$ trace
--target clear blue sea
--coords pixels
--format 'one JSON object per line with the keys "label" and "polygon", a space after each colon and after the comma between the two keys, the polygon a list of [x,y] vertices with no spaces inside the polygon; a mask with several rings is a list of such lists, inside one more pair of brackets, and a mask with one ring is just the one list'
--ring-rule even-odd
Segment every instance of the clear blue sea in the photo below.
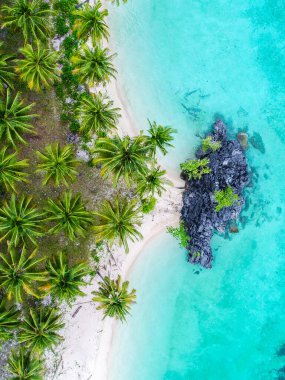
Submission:
{"label": "clear blue sea", "polygon": [[215,258],[212,270],[201,270],[186,263],[185,253],[169,235],[163,234],[148,244],[136,263],[130,275],[131,284],[138,290],[138,302],[126,324],[116,330],[110,362],[110,380],[254,380],[285,379],[285,163],[285,2],[276,0],[158,0],[128,0],[130,4],[112,9],[111,16],[114,49],[119,53],[116,62],[119,71],[118,79],[137,126],[141,129],[147,128],[147,118],[171,125],[178,130],[174,148],[163,161],[170,170],[178,170],[179,161],[192,156],[202,134],[207,130],[218,115],[227,122],[231,137],[241,130],[246,130],[251,138],[247,154],[252,180],[245,194],[247,201],[239,225],[240,233],[226,237],[215,235],[212,242]]}

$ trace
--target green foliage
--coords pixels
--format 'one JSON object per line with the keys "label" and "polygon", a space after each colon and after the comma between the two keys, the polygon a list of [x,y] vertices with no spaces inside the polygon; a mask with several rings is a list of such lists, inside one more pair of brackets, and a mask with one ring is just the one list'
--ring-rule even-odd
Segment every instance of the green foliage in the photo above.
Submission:
{"label": "green foliage", "polygon": [[76,113],[79,118],[81,122],[80,132],[84,135],[88,135],[95,134],[100,137],[116,129],[116,125],[120,116],[119,111],[121,110],[118,108],[113,108],[113,101],[110,100],[109,97],[99,92],[98,94],[91,93],[90,95],[82,97],[77,108]]}
{"label": "green foliage", "polygon": [[34,90],[38,92],[45,88],[50,88],[58,80],[59,76],[59,70],[57,64],[58,57],[58,53],[53,50],[44,47],[44,46],[37,42],[35,49],[31,44],[28,44],[19,50],[23,57],[24,58],[16,60],[16,72],[20,74],[20,78],[23,82],[27,84],[30,90]]}
{"label": "green foliage", "polygon": [[3,23],[1,27],[10,27],[16,30],[20,30],[23,34],[25,45],[30,39],[41,40],[46,40],[50,33],[49,22],[49,18],[53,13],[49,8],[48,4],[41,0],[12,0],[12,6],[5,5],[1,7]]}
{"label": "green foliage", "polygon": [[214,152],[220,149],[222,144],[221,143],[220,141],[214,141],[212,137],[210,136],[208,136],[202,140],[202,148],[203,152],[212,151]]}
{"label": "green foliage", "polygon": [[13,331],[18,327],[19,323],[19,318],[20,312],[13,306],[8,307],[7,302],[3,296],[1,297],[0,295],[0,342],[10,340],[13,336]]}
{"label": "green foliage", "polygon": [[102,205],[100,211],[95,212],[96,218],[94,229],[96,235],[96,239],[98,242],[105,240],[112,244],[114,241],[118,241],[120,245],[123,245],[127,253],[129,250],[127,239],[134,241],[142,238],[141,233],[135,228],[141,224],[141,209],[137,205],[137,201],[134,199],[131,200],[126,198],[122,199],[122,198],[117,197],[111,202],[106,200]]}
{"label": "green foliage", "polygon": [[171,185],[171,182],[166,178],[165,177],[166,172],[165,170],[161,170],[159,166],[157,167],[150,167],[152,168],[147,170],[146,174],[140,175],[137,177],[136,181],[137,187],[136,192],[142,197],[150,194],[153,196],[156,192],[160,197],[162,193],[164,191],[165,191],[164,185]]}
{"label": "green foliage", "polygon": [[103,310],[104,318],[108,316],[113,317],[121,321],[125,321],[126,317],[130,310],[131,305],[135,303],[136,299],[136,290],[134,289],[129,292],[128,290],[129,284],[128,280],[122,283],[120,275],[116,280],[112,280],[108,277],[104,278],[103,282],[99,282],[99,287],[98,291],[91,292],[96,296],[92,300],[100,304],[96,309]]}
{"label": "green foliage", "polygon": [[37,266],[43,259],[35,259],[36,249],[28,255],[24,246],[20,251],[19,251],[12,247],[10,247],[7,254],[0,253],[0,287],[5,290],[8,299],[10,300],[14,297],[15,302],[23,302],[23,292],[38,298],[38,294],[35,291],[35,281],[46,281],[46,273],[38,270]]}
{"label": "green foliage", "polygon": [[26,178],[27,174],[22,170],[30,165],[28,165],[28,160],[22,160],[18,161],[16,157],[17,157],[17,153],[13,153],[9,154],[7,151],[8,147],[3,147],[0,151],[0,185],[4,185],[7,191],[12,191],[16,192],[15,183],[18,182],[28,182]]}
{"label": "green foliage", "polygon": [[49,233],[60,233],[62,230],[70,240],[75,241],[79,236],[84,237],[86,234],[88,227],[92,224],[93,218],[91,213],[85,209],[85,204],[81,200],[80,194],[73,196],[71,191],[63,193],[62,199],[55,201],[48,199],[48,205],[46,209],[48,215],[46,220],[54,223],[53,227],[49,229]]}
{"label": "green foliage", "polygon": [[176,130],[172,128],[172,127],[159,125],[155,122],[152,123],[148,120],[150,127],[148,130],[150,137],[148,137],[148,142],[149,148],[154,156],[158,148],[165,156],[167,153],[167,148],[173,147],[173,146],[170,142],[174,140],[173,134],[177,132]]}
{"label": "green foliage", "polygon": [[66,37],[62,43],[62,46],[64,50],[64,53],[67,59],[70,59],[73,54],[76,49],[77,51],[78,44],[78,40],[75,33],[73,33]]}
{"label": "green foliage", "polygon": [[58,142],[53,145],[49,145],[45,147],[45,151],[46,152],[42,153],[38,151],[36,152],[38,156],[41,161],[37,166],[37,172],[45,172],[45,176],[43,181],[43,185],[47,185],[48,183],[53,182],[57,186],[63,184],[68,187],[69,185],[67,180],[74,181],[78,173],[75,168],[78,162],[75,158],[74,150],[72,145],[68,145],[62,148],[60,146]]}
{"label": "green foliage", "polygon": [[43,366],[43,361],[34,355],[29,351],[27,351],[24,347],[20,347],[19,351],[13,351],[10,356],[8,362],[8,371],[12,374],[11,380],[43,380],[44,367]]}
{"label": "green foliage", "polygon": [[74,66],[73,74],[78,74],[80,83],[87,84],[90,86],[101,84],[99,83],[105,84],[109,82],[111,77],[115,78],[116,71],[111,61],[115,55],[110,55],[108,49],[102,48],[98,45],[92,49],[87,46],[83,46],[81,50],[75,55],[70,59]]}
{"label": "green foliage", "polygon": [[6,201],[0,210],[0,234],[1,236],[0,241],[8,238],[11,244],[12,245],[16,246],[27,241],[30,241],[35,244],[38,237],[42,236],[42,225],[43,215],[35,206],[31,205],[32,197],[28,197],[23,194],[20,199],[16,199],[15,194],[13,193],[9,202]]}
{"label": "green foliage", "polygon": [[103,38],[108,39],[109,35],[108,26],[105,21],[106,16],[108,16],[108,9],[100,10],[102,3],[98,0],[92,8],[89,4],[86,4],[80,9],[73,12],[75,18],[75,22],[73,28],[77,33],[77,36],[81,41],[86,42],[90,36],[94,47],[95,46],[102,41]]}
{"label": "green foliage", "polygon": [[18,339],[20,343],[25,343],[25,346],[31,349],[32,352],[41,352],[48,348],[51,348],[59,343],[62,338],[57,332],[64,326],[61,315],[57,313],[57,310],[53,308],[45,308],[41,307],[36,309],[30,309],[29,314],[25,317],[20,326],[20,331],[18,335]]}
{"label": "green foliage", "polygon": [[128,1],[129,0],[108,0],[111,1],[114,5],[115,3],[118,7],[120,5],[120,1],[123,3],[127,3]]}
{"label": "green foliage", "polygon": [[201,179],[204,174],[208,174],[211,173],[211,168],[208,167],[209,161],[207,158],[202,158],[204,159],[199,159],[189,160],[184,163],[180,164],[180,166],[183,172],[187,175],[189,179],[195,179],[193,180]]}
{"label": "green foliage", "polygon": [[151,198],[144,198],[141,200],[142,206],[142,212],[145,214],[147,214],[154,210],[154,209],[156,205],[156,198],[153,196],[149,197]]}
{"label": "green foliage", "polygon": [[31,104],[26,106],[20,98],[20,93],[17,93],[15,97],[12,97],[9,89],[7,89],[6,96],[5,100],[0,99],[0,139],[11,145],[16,146],[16,142],[25,143],[26,142],[22,135],[25,133],[33,133],[33,125],[30,123],[33,118],[38,116],[30,113],[31,109],[35,104]]}
{"label": "green foliage", "polygon": [[69,25],[67,24],[67,20],[65,18],[61,17],[57,17],[55,21],[55,33],[59,35],[59,36],[63,36],[68,33],[69,29]]}
{"label": "green foliage", "polygon": [[54,300],[58,300],[61,302],[65,300],[70,304],[73,301],[75,301],[76,297],[85,295],[78,287],[87,285],[87,283],[82,279],[90,273],[90,269],[87,264],[83,262],[77,264],[71,265],[68,263],[67,256],[62,253],[58,255],[47,261],[47,270],[49,274],[49,283],[43,288],[49,292]]}
{"label": "green foliage", "polygon": [[145,137],[141,135],[131,139],[129,136],[122,137],[116,136],[113,138],[99,138],[95,143],[95,147],[93,151],[95,158],[93,159],[93,163],[102,165],[101,173],[105,179],[106,178],[113,174],[114,185],[117,186],[119,180],[122,176],[128,186],[134,178],[135,175],[144,175],[147,171],[146,161],[150,159],[148,155],[149,150],[145,142]]}
{"label": "green foliage", "polygon": [[167,232],[171,234],[177,241],[178,239],[179,245],[183,248],[187,248],[188,244],[189,244],[190,238],[187,233],[185,226],[185,225],[181,220],[178,227],[173,227],[171,226],[167,228]]}
{"label": "green foliage", "polygon": [[[5,87],[8,87],[13,88],[13,82],[15,78],[15,74],[14,74],[12,65],[10,64],[13,58],[13,56],[12,55],[4,54],[1,49],[0,52],[0,93],[4,93]],[[3,42],[0,42],[0,50],[3,45]]]}
{"label": "green foliage", "polygon": [[218,212],[223,209],[223,208],[232,206],[235,202],[239,199],[237,194],[234,193],[233,189],[229,186],[219,191],[217,189],[214,193],[214,197],[216,202],[218,203],[215,209]]}

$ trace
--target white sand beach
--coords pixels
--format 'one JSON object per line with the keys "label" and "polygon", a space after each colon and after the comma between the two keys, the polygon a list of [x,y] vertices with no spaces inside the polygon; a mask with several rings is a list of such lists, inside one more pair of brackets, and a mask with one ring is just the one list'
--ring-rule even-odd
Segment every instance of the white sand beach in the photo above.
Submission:
{"label": "white sand beach", "polygon": [[[82,297],[70,308],[66,307],[63,311],[65,326],[62,333],[64,340],[61,345],[56,348],[55,353],[50,354],[47,361],[48,365],[46,377],[47,380],[108,380],[108,360],[111,347],[113,332],[119,322],[109,319],[102,321],[102,312],[95,309],[96,305],[92,300],[92,291],[96,290],[101,277],[97,275],[93,283],[83,289],[87,296]],[[167,186],[166,190],[158,200],[155,210],[151,214],[145,215],[140,231],[144,237],[143,240],[134,243],[130,242],[130,251],[127,256],[122,248],[117,247],[113,251],[113,259],[107,253],[103,268],[99,271],[103,275],[109,275],[115,277],[120,273],[124,279],[128,278],[128,273],[147,243],[158,234],[165,230],[170,225],[177,225],[179,221],[181,202],[181,194],[184,183],[179,177],[172,174],[168,176],[174,186]],[[118,134],[134,136],[138,133],[131,111],[124,100],[124,96],[116,80],[112,80],[105,90],[113,101],[115,106],[121,108],[121,116],[118,128]]]}

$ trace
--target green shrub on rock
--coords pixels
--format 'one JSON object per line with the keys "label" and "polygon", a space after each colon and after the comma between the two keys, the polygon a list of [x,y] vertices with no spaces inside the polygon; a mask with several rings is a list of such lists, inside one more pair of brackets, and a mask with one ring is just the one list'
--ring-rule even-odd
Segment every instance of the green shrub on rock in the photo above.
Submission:
{"label": "green shrub on rock", "polygon": [[197,159],[189,160],[184,163],[180,164],[180,166],[182,170],[188,177],[188,179],[192,179],[196,180],[197,179],[201,179],[204,174],[208,174],[211,173],[211,169],[209,166],[208,168],[209,160],[206,158],[202,159]]}
{"label": "green shrub on rock", "polygon": [[221,147],[221,142],[219,141],[214,141],[212,137],[210,136],[208,136],[202,140],[202,148],[203,152],[213,151],[214,152],[220,149]]}
{"label": "green shrub on rock", "polygon": [[218,212],[223,209],[223,208],[232,206],[235,202],[239,199],[237,194],[235,194],[233,190],[229,185],[228,187],[222,190],[216,190],[214,193],[214,197],[216,202],[218,203],[215,209]]}

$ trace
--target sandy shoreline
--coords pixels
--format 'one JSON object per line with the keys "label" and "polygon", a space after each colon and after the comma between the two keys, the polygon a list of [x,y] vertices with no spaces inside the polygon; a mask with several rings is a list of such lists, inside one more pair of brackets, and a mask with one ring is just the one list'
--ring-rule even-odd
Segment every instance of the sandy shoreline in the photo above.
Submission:
{"label": "sandy shoreline", "polygon": [[[97,288],[100,279],[98,275],[95,280],[83,290],[87,295],[82,297],[70,308],[63,309],[65,326],[63,333],[64,341],[53,353],[47,356],[48,367],[46,376],[46,380],[108,380],[108,362],[114,330],[118,322],[110,319],[102,320],[102,312],[97,310],[95,303],[91,302],[92,296],[91,292]],[[123,278],[127,278],[129,272],[147,243],[170,225],[178,225],[181,203],[181,187],[185,184],[176,173],[168,173],[168,177],[174,186],[167,186],[166,190],[158,200],[155,210],[151,214],[145,215],[140,231],[144,237],[143,240],[134,243],[130,242],[130,252],[127,256],[120,247],[114,250],[114,261],[107,257],[100,272],[103,275],[110,275],[115,277],[120,273]],[[124,99],[124,95],[117,80],[112,80],[104,89],[113,101],[115,106],[121,108],[121,116],[118,127],[118,134],[134,136],[138,133],[134,119]],[[108,44],[110,51],[112,47]]]}

